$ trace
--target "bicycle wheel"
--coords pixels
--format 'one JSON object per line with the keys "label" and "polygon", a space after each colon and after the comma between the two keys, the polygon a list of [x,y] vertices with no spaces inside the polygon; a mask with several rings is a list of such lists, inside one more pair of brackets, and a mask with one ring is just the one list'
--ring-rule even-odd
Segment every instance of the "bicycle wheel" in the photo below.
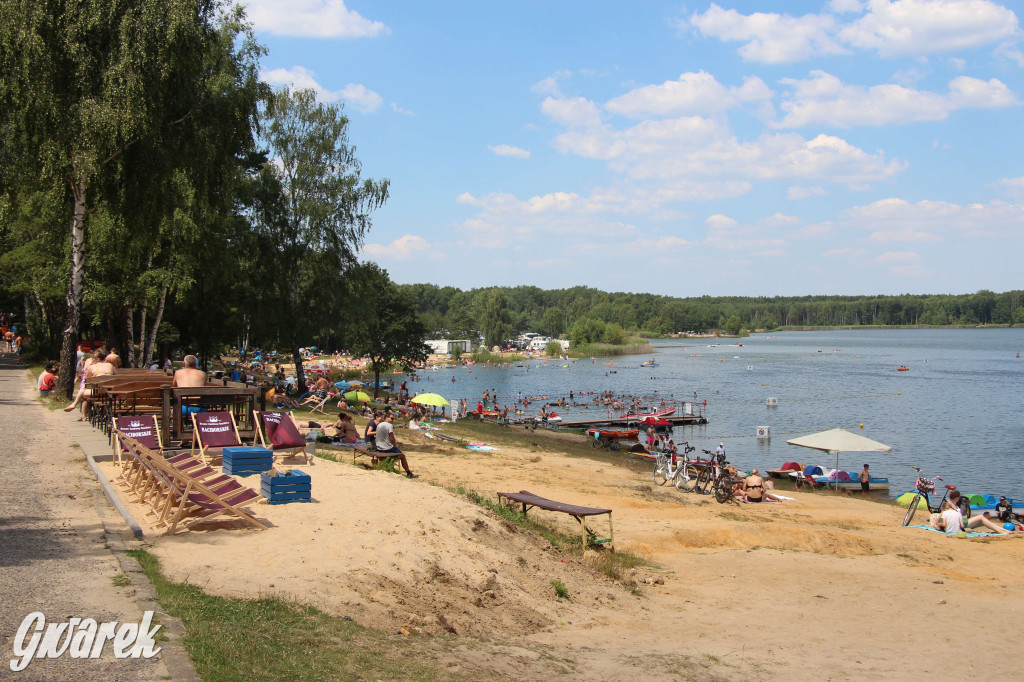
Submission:
{"label": "bicycle wheel", "polygon": [[919,505],[921,500],[921,496],[919,495],[912,500],[910,504],[907,512],[903,521],[903,526],[909,526],[914,516]]}
{"label": "bicycle wheel", "polygon": [[654,470],[652,477],[654,483],[660,486],[664,485],[667,481],[667,462],[659,459],[659,461]]}
{"label": "bicycle wheel", "polygon": [[732,488],[728,482],[723,481],[716,484],[714,492],[716,501],[723,504],[733,497]]}
{"label": "bicycle wheel", "polygon": [[613,451],[617,451],[620,449],[620,445],[618,441],[614,440],[612,440],[609,445],[609,449]]}
{"label": "bicycle wheel", "polygon": [[699,474],[696,480],[694,491],[699,494],[706,494],[709,492],[709,488],[711,481],[711,473],[709,469],[704,469]]}
{"label": "bicycle wheel", "polygon": [[591,443],[592,448],[598,449],[597,448],[601,447],[601,443],[599,438],[592,438]]}
{"label": "bicycle wheel", "polygon": [[688,469],[680,468],[675,477],[675,486],[678,491],[687,493],[693,491],[696,483],[696,478],[691,478]]}

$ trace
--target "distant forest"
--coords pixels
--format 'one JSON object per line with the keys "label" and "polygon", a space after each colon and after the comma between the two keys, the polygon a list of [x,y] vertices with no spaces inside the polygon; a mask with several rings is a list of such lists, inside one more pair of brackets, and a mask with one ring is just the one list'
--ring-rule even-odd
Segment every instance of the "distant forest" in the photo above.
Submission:
{"label": "distant forest", "polygon": [[1024,324],[1020,290],[999,293],[983,290],[973,294],[947,295],[744,297],[698,297],[684,298],[637,293],[606,292],[588,287],[546,290],[531,286],[482,288],[467,291],[428,284],[397,285],[414,299],[422,321],[435,337],[465,338],[483,334],[489,344],[529,330],[555,337],[566,335],[575,343],[596,342],[614,343],[624,336],[717,331],[734,334],[747,330],[771,330],[789,327],[882,326],[898,325],[973,326],[984,324]]}

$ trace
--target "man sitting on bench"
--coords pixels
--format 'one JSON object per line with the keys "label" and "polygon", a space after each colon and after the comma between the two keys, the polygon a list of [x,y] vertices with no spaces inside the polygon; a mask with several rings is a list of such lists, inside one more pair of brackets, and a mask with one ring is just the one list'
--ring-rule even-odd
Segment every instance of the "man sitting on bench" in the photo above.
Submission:
{"label": "man sitting on bench", "polygon": [[387,457],[393,455],[399,457],[402,466],[408,478],[418,478],[418,476],[412,473],[409,467],[405,454],[399,450],[394,433],[393,423],[394,419],[393,414],[388,413],[376,427],[375,440],[377,457]]}

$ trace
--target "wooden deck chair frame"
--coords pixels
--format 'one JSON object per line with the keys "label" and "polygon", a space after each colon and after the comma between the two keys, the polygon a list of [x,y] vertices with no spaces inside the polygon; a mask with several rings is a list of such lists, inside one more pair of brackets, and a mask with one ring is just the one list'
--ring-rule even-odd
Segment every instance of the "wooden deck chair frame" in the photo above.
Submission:
{"label": "wooden deck chair frame", "polygon": [[[165,484],[167,498],[157,498],[158,503],[163,499],[161,506],[161,521],[168,524],[167,534],[174,535],[178,525],[185,519],[205,520],[223,514],[234,516],[262,530],[269,528],[242,508],[258,501],[261,495],[231,479],[232,487],[226,484],[210,485],[181,471],[162,457],[137,441],[122,435],[124,441],[154,474],[153,478]],[[171,520],[166,520],[176,503],[177,507]]]}
{"label": "wooden deck chair frame", "polygon": [[[277,449],[270,443],[269,434],[265,434],[265,424],[262,418],[259,410],[253,410],[253,414],[256,434],[253,440],[253,445],[260,445],[265,448],[270,449],[275,457],[279,455],[284,459],[290,458],[302,453],[307,464],[312,464],[314,455],[308,450],[310,443],[304,443],[302,447],[289,447]],[[295,422],[293,413],[280,410],[268,410],[264,412],[277,412],[287,416],[295,426],[297,432],[299,432],[299,427]]]}
{"label": "wooden deck chair frame", "polygon": [[209,464],[209,450],[221,450],[225,447],[243,446],[233,414],[228,411],[216,411],[212,412],[200,413],[209,415],[216,414],[226,414],[230,421],[235,440],[234,444],[213,446],[203,443],[201,434],[197,420],[197,413],[191,413],[191,419],[193,426],[192,455],[194,455],[198,444],[199,450],[199,455],[204,464]]}

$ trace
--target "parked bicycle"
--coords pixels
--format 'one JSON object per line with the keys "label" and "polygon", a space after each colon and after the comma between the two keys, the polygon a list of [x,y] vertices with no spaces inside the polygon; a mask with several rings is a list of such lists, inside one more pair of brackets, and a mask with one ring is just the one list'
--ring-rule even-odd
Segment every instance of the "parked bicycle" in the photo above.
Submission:
{"label": "parked bicycle", "polygon": [[923,500],[926,507],[930,513],[940,513],[943,502],[945,502],[951,490],[955,489],[955,486],[949,485],[945,486],[945,493],[936,505],[932,505],[930,495],[935,492],[936,488],[935,482],[944,480],[940,476],[936,476],[933,480],[924,477],[919,467],[913,466],[912,468],[917,472],[918,476],[915,482],[916,495],[911,501],[903,522],[903,526],[909,526],[919,506]]}
{"label": "parked bicycle", "polygon": [[677,490],[688,493],[691,489],[688,482],[691,482],[689,453],[695,450],[687,441],[681,441],[682,455],[665,452],[658,452],[654,471],[652,477],[654,482],[658,485],[663,485],[672,479]]}
{"label": "parked bicycle", "polygon": [[708,462],[698,462],[693,465],[699,470],[693,491],[701,494],[714,494],[716,501],[723,504],[733,498],[733,488],[734,482],[727,471],[728,461],[708,450],[702,448],[702,452],[708,456]]}

